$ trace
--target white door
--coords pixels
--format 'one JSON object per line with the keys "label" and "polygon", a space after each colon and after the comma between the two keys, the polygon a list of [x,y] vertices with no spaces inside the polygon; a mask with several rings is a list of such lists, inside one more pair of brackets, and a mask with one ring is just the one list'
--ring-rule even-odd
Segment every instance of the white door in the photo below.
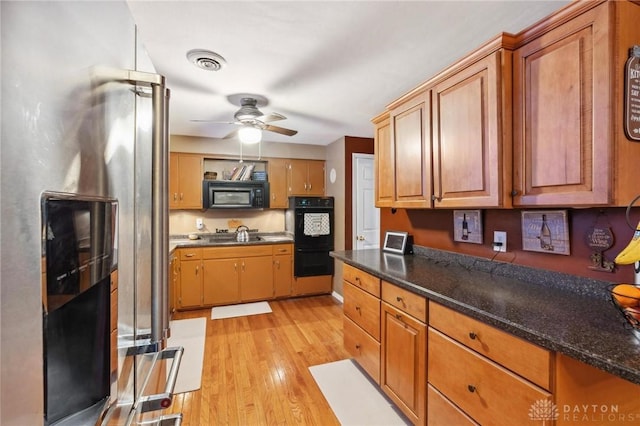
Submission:
{"label": "white door", "polygon": [[374,171],[374,156],[370,154],[353,154],[352,161],[353,169],[353,216],[352,220],[354,233],[352,246],[354,250],[379,247],[380,224],[379,209],[375,207],[375,191],[374,184],[375,180]]}

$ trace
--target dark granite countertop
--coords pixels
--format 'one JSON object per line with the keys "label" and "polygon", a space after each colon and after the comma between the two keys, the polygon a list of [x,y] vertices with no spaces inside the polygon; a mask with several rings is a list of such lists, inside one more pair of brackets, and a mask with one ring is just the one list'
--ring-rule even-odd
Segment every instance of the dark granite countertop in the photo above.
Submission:
{"label": "dark granite countertop", "polygon": [[429,299],[546,348],[574,358],[640,385],[640,330],[632,329],[610,299],[607,287],[613,283],[584,278],[475,257],[415,246],[415,255],[401,255],[385,253],[377,249],[330,252],[333,257]]}
{"label": "dark granite countertop", "polygon": [[282,232],[266,233],[255,233],[251,232],[249,236],[249,241],[243,242],[238,242],[234,233],[224,234],[198,234],[198,239],[192,240],[188,238],[188,235],[172,235],[169,240],[169,248],[171,252],[177,248],[230,246],[238,246],[293,243],[293,237],[291,234]]}

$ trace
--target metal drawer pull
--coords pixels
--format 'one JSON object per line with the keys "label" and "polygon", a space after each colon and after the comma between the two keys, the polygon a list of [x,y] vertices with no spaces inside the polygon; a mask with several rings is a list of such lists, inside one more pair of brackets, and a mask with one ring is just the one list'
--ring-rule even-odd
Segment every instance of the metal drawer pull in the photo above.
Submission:
{"label": "metal drawer pull", "polygon": [[356,311],[360,311],[361,309],[361,307],[356,305],[355,308]]}
{"label": "metal drawer pull", "polygon": [[476,340],[478,337],[476,333],[472,332],[471,333],[470,331],[469,336],[472,340]]}
{"label": "metal drawer pull", "polygon": [[185,257],[192,257],[196,255],[193,253],[188,253],[190,254],[185,254]]}
{"label": "metal drawer pull", "polygon": [[[138,401],[136,405],[140,404],[138,410],[134,410],[142,413],[152,411],[168,408],[172,403],[173,393],[183,352],[183,347],[171,347],[157,353],[155,358],[154,365],[158,360],[169,359],[173,359],[165,387],[164,392],[157,394],[145,396]],[[142,389],[145,389],[152,374],[148,374]]]}
{"label": "metal drawer pull", "polygon": [[469,392],[474,393],[476,391],[476,387],[472,385],[468,385],[468,387],[467,387]]}
{"label": "metal drawer pull", "polygon": [[397,296],[396,299],[397,302],[400,302],[404,299],[400,296]]}
{"label": "metal drawer pull", "polygon": [[395,315],[395,316],[398,320],[402,320],[402,315],[398,314]]}

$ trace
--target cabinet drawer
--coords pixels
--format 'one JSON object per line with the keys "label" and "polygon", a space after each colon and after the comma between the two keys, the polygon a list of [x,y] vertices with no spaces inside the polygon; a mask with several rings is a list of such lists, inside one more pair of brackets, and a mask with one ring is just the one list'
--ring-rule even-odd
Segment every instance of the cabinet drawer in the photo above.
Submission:
{"label": "cabinet drawer", "polygon": [[445,397],[437,390],[430,385],[427,386],[427,405],[428,409],[427,420],[427,426],[448,426],[452,425],[461,426],[467,425],[472,426],[478,426],[478,423],[475,422],[455,405]]}
{"label": "cabinet drawer", "polygon": [[343,282],[344,302],[343,306],[344,314],[356,323],[376,340],[380,342],[380,299],[379,299],[364,291],[345,281]]}
{"label": "cabinet drawer", "polygon": [[344,316],[343,337],[344,335],[344,347],[358,364],[366,371],[377,384],[380,384],[380,343],[375,340],[368,334],[352,321],[348,317]]}
{"label": "cabinet drawer", "polygon": [[551,352],[517,337],[431,301],[429,305],[429,325],[477,352],[487,357],[549,391],[551,384],[552,360],[553,358]]}
{"label": "cabinet drawer", "polygon": [[182,260],[200,260],[202,257],[202,248],[185,248],[183,249],[179,249],[179,258]]}
{"label": "cabinet drawer", "polygon": [[208,247],[202,249],[202,255],[204,259],[239,258],[243,258],[257,256],[271,256],[273,251],[272,245],[248,245],[244,246],[218,247]]}
{"label": "cabinet drawer", "polygon": [[380,296],[380,279],[359,269],[347,264],[343,264],[343,280],[347,281],[379,298]]}
{"label": "cabinet drawer", "polygon": [[426,324],[427,316],[427,299],[390,283],[382,280],[382,299],[386,302],[412,316]]}
{"label": "cabinet drawer", "polygon": [[272,251],[273,255],[290,254],[294,253],[293,252],[293,245],[291,244],[274,244],[272,247]]}
{"label": "cabinet drawer", "polygon": [[529,411],[532,406],[540,401],[551,401],[551,394],[465,347],[439,332],[429,327],[428,332],[428,367],[430,384],[480,424],[492,424],[509,426],[519,424],[530,424]]}

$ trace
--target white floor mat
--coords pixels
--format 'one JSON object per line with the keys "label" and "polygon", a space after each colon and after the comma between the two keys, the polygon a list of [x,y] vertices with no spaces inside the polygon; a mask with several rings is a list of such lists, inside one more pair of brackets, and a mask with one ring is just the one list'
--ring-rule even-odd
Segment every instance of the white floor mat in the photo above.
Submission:
{"label": "white floor mat", "polygon": [[206,318],[189,319],[170,321],[171,335],[167,342],[167,347],[183,346],[184,350],[174,391],[174,393],[179,393],[197,390],[201,385],[206,329]]}
{"label": "white floor mat", "polygon": [[336,416],[343,426],[352,426],[371,425],[390,426],[397,425],[404,426],[410,424],[400,415],[389,401],[385,398],[381,392],[350,359],[308,367],[311,373]]}
{"label": "white floor mat", "polygon": [[268,313],[272,312],[270,305],[266,302],[257,302],[253,303],[248,303],[242,304],[213,307],[211,314],[211,319],[219,319],[236,317]]}

